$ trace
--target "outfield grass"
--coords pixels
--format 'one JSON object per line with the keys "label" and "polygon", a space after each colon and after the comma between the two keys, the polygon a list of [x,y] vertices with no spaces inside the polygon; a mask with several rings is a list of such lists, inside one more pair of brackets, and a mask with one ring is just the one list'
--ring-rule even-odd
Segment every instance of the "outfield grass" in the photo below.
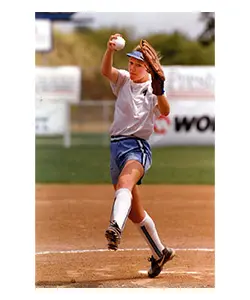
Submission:
{"label": "outfield grass", "polygon": [[[101,183],[111,183],[109,171],[109,148],[100,146],[73,146],[67,149],[59,145],[36,145],[36,183],[86,183],[90,184]],[[143,180],[143,184],[214,184],[214,147],[183,147],[175,147],[153,148],[153,165],[146,175]]]}

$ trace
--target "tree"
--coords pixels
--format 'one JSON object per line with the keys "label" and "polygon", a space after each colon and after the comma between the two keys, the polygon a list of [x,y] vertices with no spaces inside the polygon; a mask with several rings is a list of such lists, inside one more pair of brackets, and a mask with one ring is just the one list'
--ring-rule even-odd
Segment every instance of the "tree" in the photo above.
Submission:
{"label": "tree", "polygon": [[198,41],[203,45],[209,45],[213,42],[215,41],[215,13],[213,12],[201,12],[200,19],[201,21],[205,23],[205,28],[204,30],[198,38]]}

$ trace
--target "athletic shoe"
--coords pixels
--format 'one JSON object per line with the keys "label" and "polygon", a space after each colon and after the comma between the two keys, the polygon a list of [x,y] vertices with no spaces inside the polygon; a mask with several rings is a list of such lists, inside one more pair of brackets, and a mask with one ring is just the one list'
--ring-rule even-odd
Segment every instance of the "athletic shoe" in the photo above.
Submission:
{"label": "athletic shoe", "polygon": [[121,237],[121,231],[119,227],[115,221],[111,221],[109,226],[105,233],[105,236],[108,242],[108,249],[116,251],[118,248],[118,244],[120,243]]}
{"label": "athletic shoe", "polygon": [[162,256],[161,258],[157,260],[152,256],[149,259],[150,263],[151,261],[151,266],[148,272],[148,276],[151,278],[153,278],[159,275],[162,270],[165,263],[171,260],[172,260],[175,255],[175,251],[173,249],[169,248],[165,248],[162,252]]}

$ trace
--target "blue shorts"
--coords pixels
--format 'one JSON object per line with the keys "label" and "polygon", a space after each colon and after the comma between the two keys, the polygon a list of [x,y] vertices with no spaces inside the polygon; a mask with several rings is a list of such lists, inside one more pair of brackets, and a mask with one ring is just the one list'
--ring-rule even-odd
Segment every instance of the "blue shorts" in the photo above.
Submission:
{"label": "blue shorts", "polygon": [[[117,136],[111,136],[110,153],[110,171],[112,182],[113,184],[117,184],[119,176],[125,164],[129,160],[135,160],[141,163],[144,169],[144,175],[151,166],[152,162],[152,154],[151,149],[149,144],[146,140],[135,137]],[[142,180],[142,177],[137,184],[140,185]]]}

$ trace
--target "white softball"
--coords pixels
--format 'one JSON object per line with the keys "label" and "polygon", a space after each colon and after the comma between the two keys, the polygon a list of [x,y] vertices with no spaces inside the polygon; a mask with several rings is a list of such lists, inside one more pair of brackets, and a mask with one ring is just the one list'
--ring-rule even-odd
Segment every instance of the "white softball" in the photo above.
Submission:
{"label": "white softball", "polygon": [[123,49],[126,43],[126,42],[122,37],[118,36],[117,38],[113,40],[115,44],[115,49],[119,51],[119,50]]}

